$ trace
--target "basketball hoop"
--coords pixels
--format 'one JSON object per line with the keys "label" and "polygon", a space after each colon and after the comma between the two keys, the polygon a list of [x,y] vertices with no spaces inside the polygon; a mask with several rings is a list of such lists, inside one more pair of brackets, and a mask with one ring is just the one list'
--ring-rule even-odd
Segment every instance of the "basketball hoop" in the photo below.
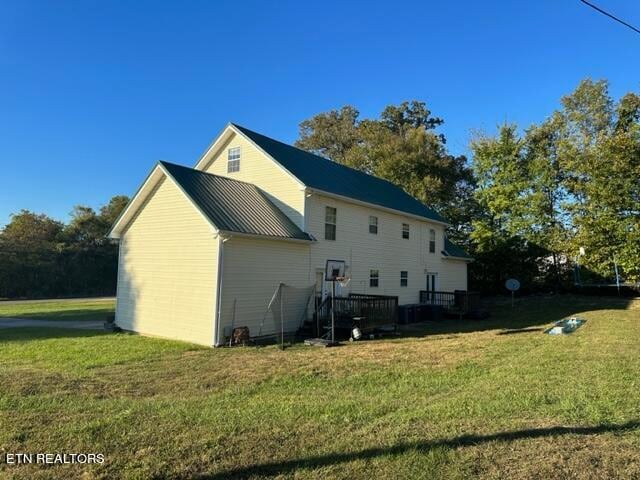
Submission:
{"label": "basketball hoop", "polygon": [[350,280],[350,277],[340,276],[339,276],[335,278],[335,280],[341,287],[345,287],[349,284]]}

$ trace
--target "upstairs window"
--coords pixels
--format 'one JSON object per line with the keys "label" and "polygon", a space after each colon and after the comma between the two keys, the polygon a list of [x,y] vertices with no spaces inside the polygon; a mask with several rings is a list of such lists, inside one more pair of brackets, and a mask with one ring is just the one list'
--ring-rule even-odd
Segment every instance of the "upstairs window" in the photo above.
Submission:
{"label": "upstairs window", "polygon": [[325,209],[325,240],[336,240],[336,230],[337,212],[336,208],[327,206]]}
{"label": "upstairs window", "polygon": [[378,233],[378,217],[374,216],[369,216],[369,233],[377,235]]}
{"label": "upstairs window", "polygon": [[402,238],[405,239],[409,239],[410,237],[410,225],[405,223],[403,223],[402,226]]}
{"label": "upstairs window", "polygon": [[401,271],[400,274],[400,286],[403,287],[407,287],[408,285],[408,271]]}
{"label": "upstairs window", "polygon": [[379,287],[379,271],[377,270],[370,270],[370,287],[375,288]]}
{"label": "upstairs window", "polygon": [[429,253],[435,253],[436,249],[436,232],[434,229],[430,229],[429,232]]}
{"label": "upstairs window", "polygon": [[228,157],[227,172],[229,173],[238,172],[240,169],[240,147],[235,147],[228,150]]}

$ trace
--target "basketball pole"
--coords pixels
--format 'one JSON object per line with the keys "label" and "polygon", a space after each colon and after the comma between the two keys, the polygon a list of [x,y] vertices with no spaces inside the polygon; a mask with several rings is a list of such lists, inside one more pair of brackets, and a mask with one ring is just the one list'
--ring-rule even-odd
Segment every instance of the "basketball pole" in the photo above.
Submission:
{"label": "basketball pole", "polygon": [[335,292],[335,279],[333,279],[332,282],[332,288],[331,309],[331,342],[334,343],[335,341],[335,334],[334,336],[335,328],[334,306]]}
{"label": "basketball pole", "polygon": [[283,285],[281,282],[280,287],[280,307],[281,329],[281,350],[285,350],[284,343],[284,327],[283,306],[284,300],[283,289]]}

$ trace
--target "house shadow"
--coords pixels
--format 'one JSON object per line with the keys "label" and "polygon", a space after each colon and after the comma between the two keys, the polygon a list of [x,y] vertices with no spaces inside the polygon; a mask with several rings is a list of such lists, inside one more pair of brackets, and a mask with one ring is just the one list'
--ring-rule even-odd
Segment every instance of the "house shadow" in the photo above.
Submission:
{"label": "house shadow", "polygon": [[490,313],[490,317],[485,319],[473,319],[445,318],[402,326],[403,337],[421,337],[426,335],[455,334],[496,330],[500,330],[499,335],[539,333],[554,322],[573,316],[579,317],[586,312],[601,310],[626,310],[633,300],[629,298],[584,296],[571,294],[556,295],[532,296],[515,299],[513,307],[509,298],[503,297],[484,300],[484,306]]}
{"label": "house shadow", "polygon": [[108,335],[114,333],[103,330],[77,329],[73,328],[44,327],[11,327],[7,328],[0,328],[0,344],[13,342],[20,343],[37,340],[71,338],[83,338]]}
{"label": "house shadow", "polygon": [[233,478],[246,478],[252,476],[274,476],[290,474],[299,469],[315,469],[354,461],[374,459],[383,456],[396,456],[413,452],[421,452],[426,453],[432,449],[443,448],[457,448],[480,445],[493,442],[507,442],[521,440],[572,435],[577,436],[584,436],[611,433],[619,433],[640,429],[640,421],[635,420],[620,424],[605,424],[593,426],[577,427],[571,427],[559,426],[544,428],[527,429],[482,435],[464,435],[449,439],[410,442],[402,443],[387,447],[372,448],[354,452],[339,452],[302,458],[264,463],[240,467],[213,474],[205,474],[195,477],[199,479],[219,480]]}

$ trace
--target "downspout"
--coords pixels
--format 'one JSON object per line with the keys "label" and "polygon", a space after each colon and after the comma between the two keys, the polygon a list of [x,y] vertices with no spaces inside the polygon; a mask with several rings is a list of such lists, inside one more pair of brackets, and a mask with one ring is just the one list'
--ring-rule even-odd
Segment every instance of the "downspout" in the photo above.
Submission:
{"label": "downspout", "polygon": [[119,309],[118,307],[120,303],[120,276],[122,257],[122,248],[124,240],[123,236],[118,237],[118,262],[116,276],[116,302],[114,314],[114,325],[118,326],[117,325],[117,321],[119,316]]}
{"label": "downspout", "polygon": [[224,263],[224,256],[223,252],[224,248],[224,244],[229,238],[218,233],[218,244],[217,277],[217,283],[216,306],[214,314],[214,320],[213,337],[212,342],[214,347],[219,347],[222,343],[220,340],[220,328],[222,304],[222,290]]}

